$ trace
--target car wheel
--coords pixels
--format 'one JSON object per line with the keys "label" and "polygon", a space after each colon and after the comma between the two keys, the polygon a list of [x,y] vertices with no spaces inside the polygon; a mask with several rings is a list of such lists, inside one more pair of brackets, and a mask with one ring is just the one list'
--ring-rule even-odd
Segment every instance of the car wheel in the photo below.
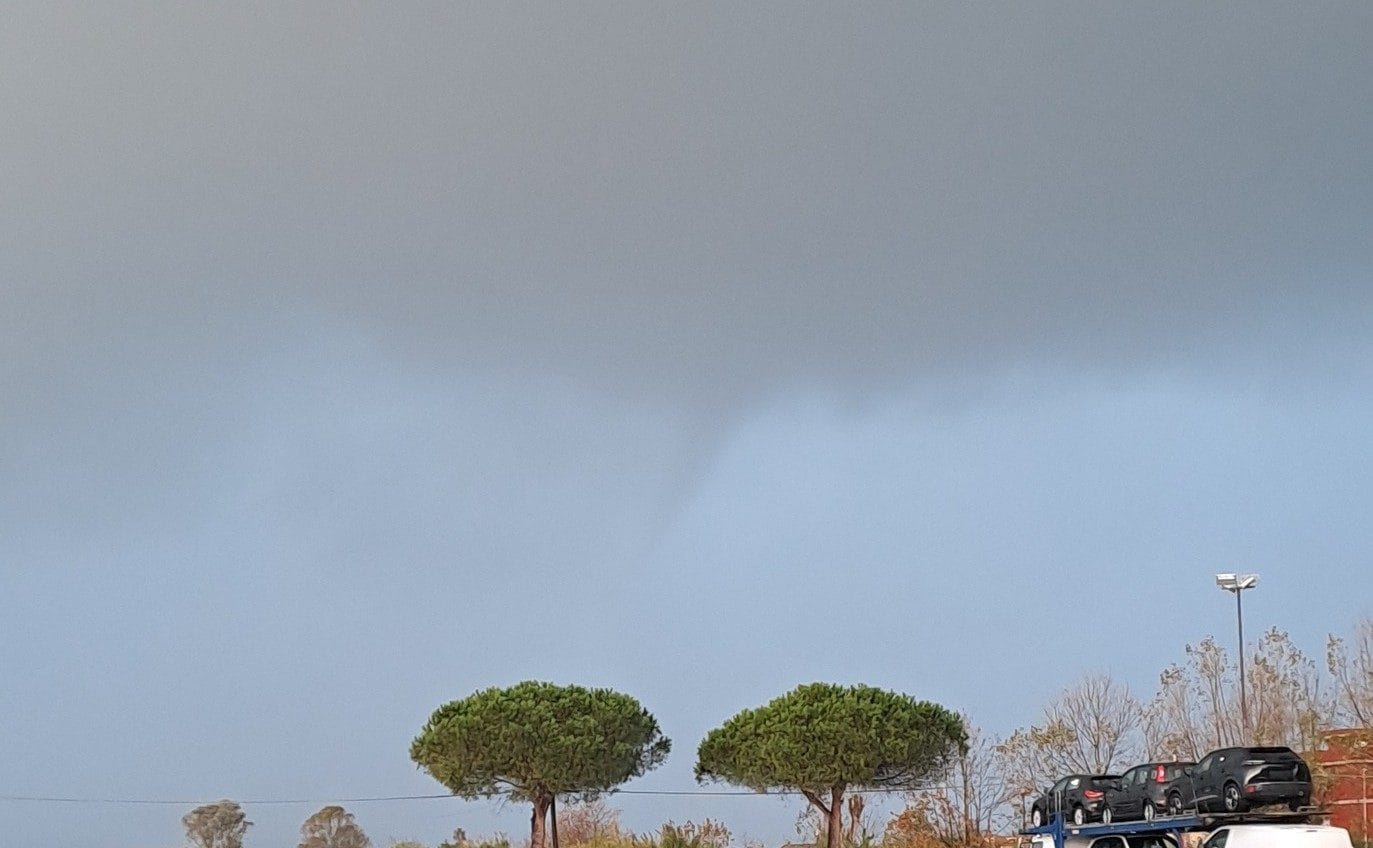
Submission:
{"label": "car wheel", "polygon": [[1143,819],[1148,822],[1152,822],[1156,816],[1156,810],[1153,803],[1146,801],[1143,806],[1142,813]]}
{"label": "car wheel", "polygon": [[1169,795],[1168,800],[1168,811],[1171,816],[1179,816],[1183,814],[1184,810],[1181,795],[1174,793]]}
{"label": "car wheel", "polygon": [[1244,812],[1245,805],[1238,786],[1231,782],[1225,784],[1223,791],[1223,806],[1225,811],[1229,813],[1235,813]]}
{"label": "car wheel", "polygon": [[1043,826],[1044,822],[1043,818],[1043,814],[1039,808],[1037,807],[1032,809],[1031,818],[1031,825],[1036,828]]}
{"label": "car wheel", "polygon": [[1103,805],[1101,815],[1101,819],[1104,824],[1110,824],[1113,820],[1113,815],[1109,805]]}
{"label": "car wheel", "polygon": [[1087,823],[1087,815],[1085,809],[1080,806],[1074,806],[1072,810],[1072,820],[1075,825],[1083,825]]}

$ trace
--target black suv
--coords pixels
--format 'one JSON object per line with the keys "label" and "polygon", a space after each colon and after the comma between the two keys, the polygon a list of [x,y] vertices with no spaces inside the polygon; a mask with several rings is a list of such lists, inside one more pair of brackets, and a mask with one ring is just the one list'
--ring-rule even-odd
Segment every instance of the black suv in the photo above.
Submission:
{"label": "black suv", "polygon": [[1168,811],[1177,815],[1190,808],[1203,812],[1243,812],[1253,807],[1285,803],[1292,811],[1309,804],[1312,790],[1310,770],[1305,762],[1291,749],[1284,747],[1223,748],[1212,752],[1173,781],[1168,788]]}
{"label": "black suv", "polygon": [[1177,761],[1149,763],[1137,766],[1127,771],[1120,780],[1108,787],[1102,812],[1102,821],[1108,822],[1142,818],[1151,822],[1157,814],[1167,812],[1168,792],[1172,781],[1183,776],[1186,768],[1192,766],[1192,762]]}
{"label": "black suv", "polygon": [[1062,814],[1074,824],[1085,824],[1099,818],[1104,804],[1105,790],[1115,781],[1119,779],[1119,775],[1088,775],[1078,774],[1065,777],[1059,780],[1042,795],[1033,802],[1030,813],[1032,826],[1038,827],[1048,823],[1053,815]]}

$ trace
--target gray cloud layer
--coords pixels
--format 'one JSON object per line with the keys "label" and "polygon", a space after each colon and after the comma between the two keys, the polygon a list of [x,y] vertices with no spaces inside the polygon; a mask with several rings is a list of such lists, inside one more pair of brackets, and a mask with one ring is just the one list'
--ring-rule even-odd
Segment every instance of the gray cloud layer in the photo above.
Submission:
{"label": "gray cloud layer", "polygon": [[880,9],[798,9],[791,5],[479,9],[464,6],[169,9],[103,3],[98,11],[33,4],[5,35],[5,351],[11,373],[72,356],[104,363],[123,340],[233,348],[267,311],[320,311],[371,327],[400,352],[457,364],[561,374],[598,389],[721,401],[800,379],[860,385],[916,372],[1044,358],[1105,362],[1294,347],[1314,335],[1352,336],[1368,328],[1373,156],[1369,9],[1356,3],[1245,8],[1075,5],[1015,10],[922,4]]}
{"label": "gray cloud layer", "polygon": [[[188,4],[11,4],[0,34],[0,591],[14,615],[0,616],[2,754],[12,794],[286,797],[312,793],[433,791],[403,757],[408,737],[439,700],[527,676],[605,683],[642,695],[680,745],[657,786],[689,785],[691,745],[710,724],[805,678],[863,679],[965,706],[1005,727],[1060,684],[1029,658],[1052,651],[1043,611],[1063,608],[1065,585],[1130,593],[1109,624],[1191,638],[1210,627],[1220,600],[1203,578],[1217,562],[1266,572],[1253,620],[1290,626],[1310,644],[1353,619],[1368,593],[1369,397],[1373,395],[1373,9],[1366,3],[1278,4],[830,5]],[[17,842],[171,843],[178,812],[28,806],[0,828]],[[375,837],[520,827],[519,811],[392,806],[366,811]],[[636,828],[712,812],[769,841],[790,831],[791,806],[677,806],[649,798],[626,810]],[[1083,658],[1141,680],[1156,672],[1158,645],[1082,645]],[[805,636],[820,586],[843,578],[833,641]],[[286,845],[299,818],[292,809],[260,812],[259,839]]]}

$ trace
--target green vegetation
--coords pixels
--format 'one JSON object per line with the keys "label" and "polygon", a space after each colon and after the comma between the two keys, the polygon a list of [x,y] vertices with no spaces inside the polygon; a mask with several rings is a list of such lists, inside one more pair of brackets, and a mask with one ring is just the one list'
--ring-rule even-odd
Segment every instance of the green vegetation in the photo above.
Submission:
{"label": "green vegetation", "polygon": [[916,788],[943,775],[953,760],[966,748],[967,736],[961,717],[942,706],[873,687],[815,683],[802,686],[760,708],[744,710],[708,734],[698,748],[697,780],[719,780],[759,790],[797,790],[826,817],[827,848],[841,846],[844,793],[851,788]]}
{"label": "green vegetation", "polygon": [[439,707],[411,745],[411,759],[457,796],[469,799],[502,795],[531,803],[531,848],[545,848],[545,818],[554,797],[588,800],[658,766],[670,752],[670,740],[663,736],[654,717],[631,696],[609,690],[529,681],[507,688],[491,688]]}

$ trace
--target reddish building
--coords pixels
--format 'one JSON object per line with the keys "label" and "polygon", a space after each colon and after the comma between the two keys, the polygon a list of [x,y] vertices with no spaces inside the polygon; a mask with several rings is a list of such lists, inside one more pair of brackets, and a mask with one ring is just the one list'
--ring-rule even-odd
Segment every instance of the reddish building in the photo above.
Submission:
{"label": "reddish building", "polygon": [[1369,822],[1373,812],[1373,803],[1370,799],[1370,790],[1373,786],[1373,727],[1330,731],[1325,736],[1325,746],[1316,756],[1319,774],[1318,803],[1330,810],[1332,824],[1346,828],[1355,842],[1368,842],[1371,836]]}

